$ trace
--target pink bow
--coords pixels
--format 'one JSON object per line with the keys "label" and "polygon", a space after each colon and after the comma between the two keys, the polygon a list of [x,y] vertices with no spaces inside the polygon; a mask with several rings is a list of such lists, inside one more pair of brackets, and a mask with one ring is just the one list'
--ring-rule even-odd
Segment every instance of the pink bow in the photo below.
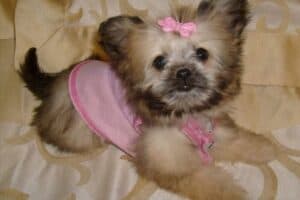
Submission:
{"label": "pink bow", "polygon": [[196,32],[197,28],[196,24],[193,22],[183,23],[177,22],[174,18],[170,17],[167,17],[163,19],[158,21],[158,23],[161,27],[164,32],[175,32],[179,33],[181,37],[189,38],[194,32]]}
{"label": "pink bow", "polygon": [[213,138],[213,134],[208,132],[199,125],[199,122],[191,118],[187,120],[187,121],[182,128],[182,129],[185,134],[194,144],[198,149],[199,151],[200,156],[202,160],[205,164],[208,164],[212,162],[212,158],[209,154],[208,151],[212,146],[214,142]]}

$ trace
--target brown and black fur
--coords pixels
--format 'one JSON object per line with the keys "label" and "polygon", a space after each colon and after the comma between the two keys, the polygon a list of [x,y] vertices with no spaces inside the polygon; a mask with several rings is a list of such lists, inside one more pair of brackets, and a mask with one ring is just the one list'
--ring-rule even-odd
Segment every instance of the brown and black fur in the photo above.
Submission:
{"label": "brown and black fur", "polygon": [[[129,88],[130,92],[128,95],[129,102],[134,102],[134,106],[139,105],[136,112],[141,112],[140,114],[152,120],[160,115],[169,116],[175,113],[201,111],[208,110],[222,103],[227,100],[229,101],[239,93],[240,89],[240,81],[242,70],[241,62],[242,46],[244,38],[243,31],[248,22],[249,18],[248,6],[246,1],[229,1],[220,1],[220,3],[215,3],[218,1],[202,1],[198,8],[185,6],[174,7],[172,11],[172,16],[182,22],[187,22],[192,21],[196,18],[203,20],[221,20],[222,28],[231,33],[230,38],[231,42],[230,46],[234,49],[232,56],[234,60],[232,63],[228,63],[227,69],[218,75],[218,85],[207,100],[200,105],[193,106],[184,111],[179,110],[175,107],[169,106],[160,100],[160,96],[152,93],[150,88],[132,90],[136,84],[144,78],[138,76],[142,73],[132,66],[127,66],[131,61],[124,56],[128,54],[128,45],[131,33],[140,30],[144,30],[149,25],[141,19],[137,17],[121,16],[111,18],[102,24],[99,29],[100,37],[102,38],[101,43],[104,48],[112,58],[115,63],[116,71],[122,79],[125,85]],[[223,19],[216,17],[214,15],[220,15]]]}
{"label": "brown and black fur", "polygon": [[[221,168],[215,164],[220,161],[226,161],[233,162],[240,161],[257,164],[265,163],[274,158],[275,154],[271,143],[262,137],[238,128],[228,116],[231,101],[239,94],[241,88],[240,84],[243,68],[241,60],[244,37],[244,29],[249,19],[248,2],[244,0],[203,0],[195,6],[181,6],[173,5],[169,13],[164,13],[164,17],[171,16],[183,23],[192,21],[198,24],[198,30],[188,39],[183,39],[175,33],[165,33],[157,26],[157,19],[144,19],[134,16],[123,15],[111,18],[101,24],[99,29],[100,43],[111,59],[113,68],[125,87],[127,100],[137,114],[143,118],[144,122],[142,129],[143,133],[136,146],[137,156],[134,160],[138,173],[148,179],[155,181],[159,186],[195,200],[248,199],[245,190],[236,184],[232,177]],[[21,67],[20,75],[28,87],[42,102],[36,110],[32,125],[36,126],[42,139],[64,150],[75,152],[90,151],[102,145],[102,140],[94,136],[80,118],[76,112],[68,96],[67,80],[70,70],[66,70],[58,74],[45,74],[40,70],[34,48],[28,52],[25,62]],[[218,125],[214,131],[215,137],[215,144],[211,151],[216,163],[209,165],[203,165],[198,155],[197,149],[182,133],[178,128],[191,115],[203,124],[208,123],[211,118],[217,119]],[[199,47],[207,49],[209,56],[204,60],[197,60],[195,52]],[[155,68],[153,63],[158,56],[162,56],[167,60],[164,68]],[[188,80],[183,80],[177,77],[178,72],[183,68],[189,70],[191,74]],[[182,83],[189,87],[188,91],[181,91]]]}
{"label": "brown and black fur", "polygon": [[90,151],[101,146],[102,142],[101,139],[96,136],[89,130],[76,111],[69,97],[67,82],[71,67],[68,69],[56,74],[48,74],[42,71],[39,66],[35,48],[31,48],[27,53],[25,58],[25,62],[21,65],[19,74],[25,83],[27,88],[35,95],[38,100],[41,100],[41,104],[35,109],[35,113],[31,124],[36,127],[39,134],[44,141],[55,146],[63,151],[72,152],[81,152]]}
{"label": "brown and black fur", "polygon": [[36,49],[34,48],[30,48],[32,49],[29,49],[25,58],[25,61],[21,66],[19,74],[22,79],[26,84],[26,87],[40,100],[46,99],[50,94],[49,88],[53,82],[55,78],[55,75],[51,76],[47,74],[42,72],[39,66],[36,53]]}

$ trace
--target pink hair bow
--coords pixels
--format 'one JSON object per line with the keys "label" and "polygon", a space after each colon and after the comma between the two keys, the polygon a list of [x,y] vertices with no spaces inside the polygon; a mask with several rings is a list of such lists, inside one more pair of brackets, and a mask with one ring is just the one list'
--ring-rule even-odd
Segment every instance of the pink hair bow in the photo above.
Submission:
{"label": "pink hair bow", "polygon": [[181,37],[189,38],[194,32],[196,32],[197,28],[196,24],[194,22],[182,23],[179,22],[174,19],[175,18],[169,17],[167,17],[163,19],[158,21],[158,23],[161,27],[164,32],[175,32],[179,33]]}

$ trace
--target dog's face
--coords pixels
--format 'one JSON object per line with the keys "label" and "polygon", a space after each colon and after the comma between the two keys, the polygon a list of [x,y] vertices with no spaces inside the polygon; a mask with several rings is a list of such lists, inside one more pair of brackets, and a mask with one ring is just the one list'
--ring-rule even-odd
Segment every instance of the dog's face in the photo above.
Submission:
{"label": "dog's face", "polygon": [[241,71],[240,61],[241,53],[241,46],[243,41],[242,32],[248,21],[248,5],[246,0],[229,0],[215,1],[203,0],[197,8],[181,7],[177,9],[170,15],[181,23],[194,22],[197,26],[197,31],[187,38],[181,37],[177,32],[165,33],[156,22],[146,22],[137,17],[120,16],[109,19],[100,26],[101,43],[114,62],[117,72],[126,85],[130,97],[137,100],[142,109],[148,109],[149,113],[162,114],[175,114],[179,116],[185,112],[206,110],[219,105],[235,96],[239,91]]}

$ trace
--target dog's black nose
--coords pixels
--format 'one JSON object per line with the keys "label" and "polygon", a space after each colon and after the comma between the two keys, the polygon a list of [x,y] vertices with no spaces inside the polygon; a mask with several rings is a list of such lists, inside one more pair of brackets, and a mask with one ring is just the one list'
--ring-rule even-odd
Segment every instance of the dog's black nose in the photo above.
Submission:
{"label": "dog's black nose", "polygon": [[176,78],[181,79],[188,79],[192,74],[190,70],[186,68],[178,70],[177,75],[176,73]]}

